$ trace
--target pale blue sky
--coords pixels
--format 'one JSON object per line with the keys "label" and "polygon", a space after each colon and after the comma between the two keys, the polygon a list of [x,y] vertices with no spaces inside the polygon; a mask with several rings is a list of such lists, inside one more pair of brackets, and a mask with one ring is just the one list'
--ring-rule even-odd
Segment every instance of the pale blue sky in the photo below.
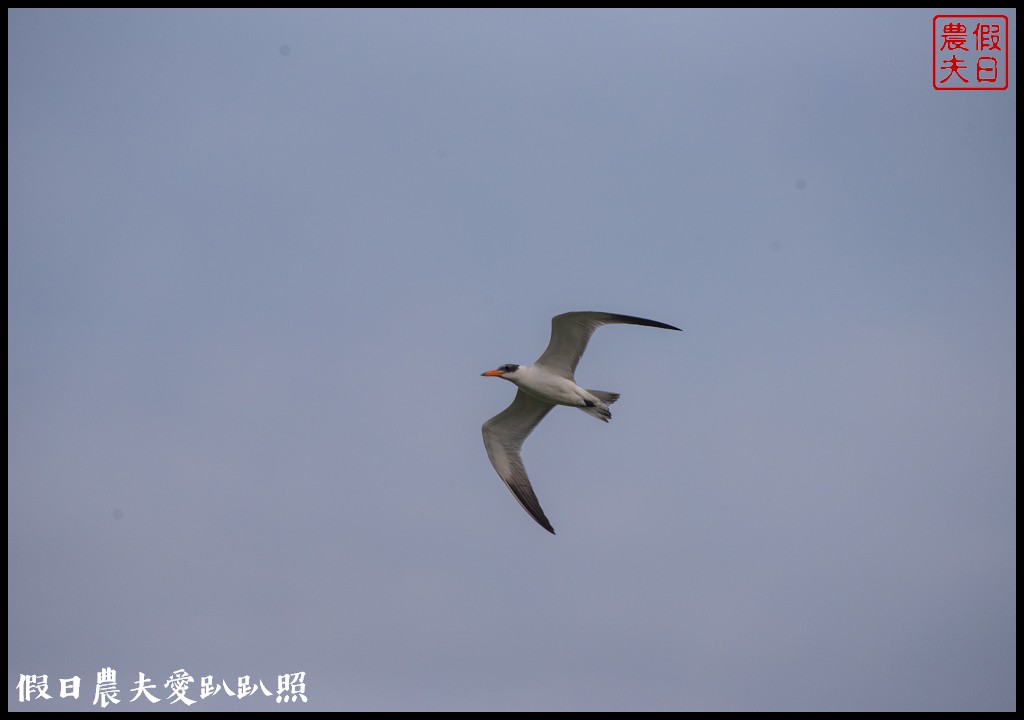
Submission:
{"label": "pale blue sky", "polygon": [[[176,669],[228,679],[307,672],[308,710],[1011,710],[1016,708],[1016,51],[1007,92],[937,92],[931,87],[931,11],[8,11],[8,524],[8,708],[90,710],[96,671],[114,666],[125,699],[140,671],[159,685]],[[620,326],[598,330],[576,374],[582,385],[623,393],[609,425],[557,408],[527,441],[524,454],[539,497],[559,536],[548,535],[523,512],[488,464],[479,425],[512,401],[514,387],[479,375],[503,362],[531,363],[547,344],[550,317],[574,309],[636,314],[683,327],[683,334]],[[17,704],[18,674],[83,677],[83,699]],[[270,697],[203,699],[194,709],[280,709]]]}

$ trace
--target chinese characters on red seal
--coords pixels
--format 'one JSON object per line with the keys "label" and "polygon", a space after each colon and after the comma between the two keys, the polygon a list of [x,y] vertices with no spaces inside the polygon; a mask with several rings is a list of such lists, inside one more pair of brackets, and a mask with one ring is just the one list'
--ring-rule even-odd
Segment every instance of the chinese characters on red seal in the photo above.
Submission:
{"label": "chinese characters on red seal", "polygon": [[1004,90],[1008,88],[1009,32],[1008,16],[1003,15],[936,15],[933,19],[933,87],[938,90]]}

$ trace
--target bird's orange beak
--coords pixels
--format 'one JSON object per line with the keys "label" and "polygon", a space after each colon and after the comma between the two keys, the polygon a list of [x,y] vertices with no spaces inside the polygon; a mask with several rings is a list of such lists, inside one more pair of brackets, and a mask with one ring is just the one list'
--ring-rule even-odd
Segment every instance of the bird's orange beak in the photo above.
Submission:
{"label": "bird's orange beak", "polygon": [[487,376],[500,377],[504,374],[502,371],[495,369],[482,373],[482,376]]}

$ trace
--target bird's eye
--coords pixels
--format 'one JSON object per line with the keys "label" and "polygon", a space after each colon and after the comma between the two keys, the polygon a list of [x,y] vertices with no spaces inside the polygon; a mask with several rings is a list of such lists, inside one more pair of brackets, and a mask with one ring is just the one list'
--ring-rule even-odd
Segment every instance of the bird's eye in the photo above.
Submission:
{"label": "bird's eye", "polygon": [[505,364],[500,369],[501,371],[507,373],[511,373],[518,369],[519,366],[514,364]]}

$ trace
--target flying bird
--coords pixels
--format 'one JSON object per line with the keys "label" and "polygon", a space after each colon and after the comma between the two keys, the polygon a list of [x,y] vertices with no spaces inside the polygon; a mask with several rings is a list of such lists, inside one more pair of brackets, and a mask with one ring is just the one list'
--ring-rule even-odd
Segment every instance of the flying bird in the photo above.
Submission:
{"label": "flying bird", "polygon": [[504,364],[481,375],[509,380],[519,388],[510,406],[484,423],[482,429],[484,444],[492,465],[519,502],[537,523],[553,534],[554,529],[545,515],[533,490],[520,454],[521,446],[527,437],[555,405],[575,407],[605,423],[612,418],[608,407],[620,397],[619,393],[584,389],[575,383],[574,373],[592,335],[598,327],[608,324],[629,324],[674,330],[681,329],[668,324],[632,316],[599,312],[571,312],[552,317],[552,332],[548,347],[533,365]]}

